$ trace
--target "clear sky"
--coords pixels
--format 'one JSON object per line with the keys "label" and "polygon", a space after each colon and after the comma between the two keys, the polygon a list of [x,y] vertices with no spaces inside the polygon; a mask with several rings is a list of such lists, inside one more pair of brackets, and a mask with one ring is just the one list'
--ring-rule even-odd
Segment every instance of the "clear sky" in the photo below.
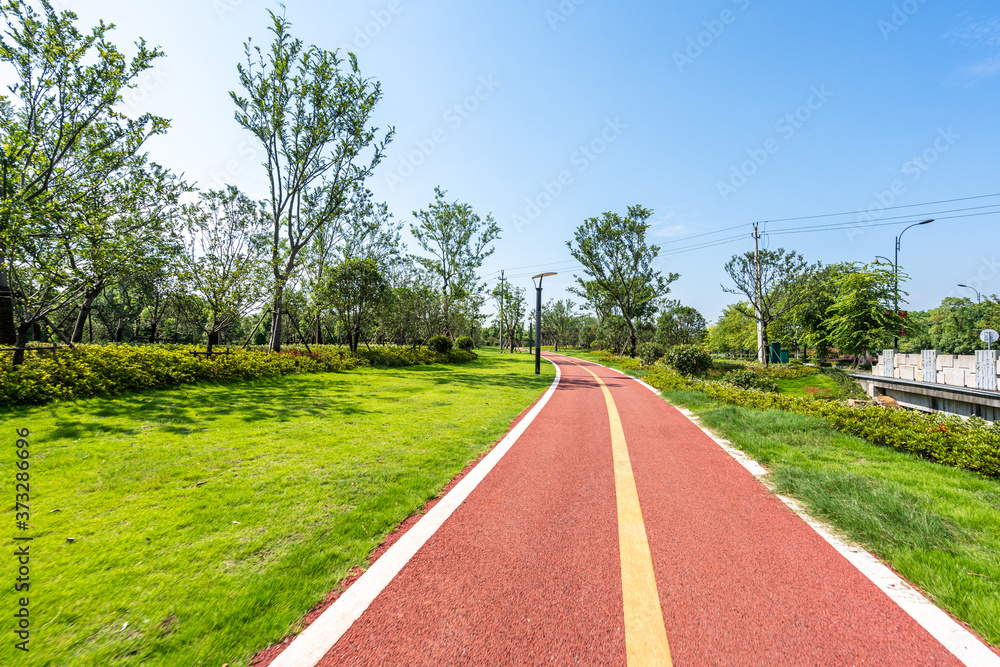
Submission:
{"label": "clear sky", "polygon": [[[986,293],[1000,293],[1000,196],[921,205],[1000,193],[1000,8],[995,0],[852,0],[821,2],[742,0],[683,1],[515,0],[474,2],[451,0],[287,0],[293,32],[309,44],[355,51],[363,73],[380,81],[385,95],[376,113],[378,127],[395,126],[397,134],[369,187],[404,221],[432,201],[435,184],[498,221],[504,232],[483,273],[505,270],[527,288],[535,271],[560,271],[546,286],[545,297],[563,297],[575,271],[565,243],[584,219],[639,203],[654,210],[653,240],[663,247],[659,269],[680,274],[671,293],[713,320],[734,297],[723,292],[724,264],[732,254],[753,249],[750,222],[766,222],[765,246],[798,249],[809,261],[873,261],[876,255],[892,256],[899,222],[939,219],[904,235],[900,260],[912,279],[908,286],[911,309],[934,308],[945,295],[975,295],[955,284],[972,284]],[[141,35],[168,54],[128,102],[136,112],[148,110],[173,119],[171,131],[148,145],[153,158],[207,188],[230,182],[259,197],[265,194],[259,150],[234,121],[230,96],[247,37],[266,43],[269,2],[258,0],[58,0],[89,25],[101,18],[117,24],[115,43],[127,44]],[[788,221],[782,219],[857,211],[886,205],[910,207],[873,213],[867,224],[856,215]],[[856,223],[848,228],[781,235],[781,230],[833,224]],[[733,238],[724,244],[691,249],[696,244]]]}

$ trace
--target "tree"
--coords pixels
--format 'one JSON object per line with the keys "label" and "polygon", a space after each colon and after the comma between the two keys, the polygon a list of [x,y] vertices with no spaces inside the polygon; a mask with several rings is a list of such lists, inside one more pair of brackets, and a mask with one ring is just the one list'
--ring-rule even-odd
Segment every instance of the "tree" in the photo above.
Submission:
{"label": "tree", "polygon": [[896,283],[893,271],[878,265],[855,265],[850,266],[852,270],[839,273],[832,278],[837,289],[837,295],[828,312],[830,339],[841,351],[856,355],[862,354],[867,355],[871,351],[883,349],[890,345],[903,325],[903,320],[894,309],[893,302],[896,295]]}
{"label": "tree", "polygon": [[708,331],[708,346],[713,352],[731,354],[742,354],[743,351],[756,348],[756,338],[755,321],[752,316],[746,314],[751,305],[746,302],[727,306],[718,320]]}
{"label": "tree", "polygon": [[[107,37],[113,26],[101,23],[84,34],[73,24],[77,16],[68,10],[58,14],[48,0],[39,0],[41,15],[23,0],[3,0],[0,10],[8,29],[0,39],[0,61],[12,66],[15,82],[9,88],[13,96],[0,99],[3,145],[0,154],[0,342],[23,348],[30,327],[81,295],[87,289],[86,277],[76,272],[66,253],[79,239],[75,232],[88,224],[86,201],[119,179],[134,165],[142,145],[150,136],[167,131],[168,120],[148,114],[132,120],[115,110],[124,90],[134,87],[139,76],[163,53],[138,40],[134,57],[129,62]],[[13,364],[23,363],[23,350],[14,353]]]}
{"label": "tree", "polygon": [[575,304],[570,300],[550,300],[543,309],[543,332],[548,332],[553,336],[556,352],[561,341],[565,343],[572,334],[576,324]]}
{"label": "tree", "polygon": [[[246,98],[234,92],[229,93],[237,108],[235,119],[261,142],[267,157],[264,166],[270,185],[271,266],[273,273],[273,314],[270,342],[271,351],[281,350],[283,298],[288,282],[295,273],[302,252],[321,229],[338,224],[347,211],[352,198],[379,163],[393,134],[391,127],[381,142],[375,141],[377,129],[368,126],[373,110],[382,95],[379,82],[361,76],[356,57],[351,53],[345,71],[339,54],[312,46],[306,49],[301,40],[290,37],[290,22],[270,11],[274,39],[266,57],[260,48],[245,44],[246,64],[236,67]],[[370,149],[370,157],[362,157]]]}
{"label": "tree", "polygon": [[666,302],[656,323],[656,342],[665,347],[681,344],[697,344],[703,341],[707,335],[707,323],[703,316],[694,308],[681,305],[679,301],[671,300]]}
{"label": "tree", "polygon": [[722,287],[725,292],[746,296],[752,309],[745,304],[736,304],[736,308],[759,323],[763,333],[763,342],[757,349],[758,362],[769,363],[768,344],[768,326],[796,309],[811,298],[809,293],[794,286],[802,284],[810,274],[818,269],[819,265],[809,266],[799,253],[778,248],[777,250],[763,250],[733,256],[724,267],[736,287]]}
{"label": "tree", "polygon": [[418,223],[409,225],[411,232],[418,244],[430,257],[415,256],[414,260],[440,281],[440,289],[443,296],[444,320],[447,334],[451,335],[456,324],[452,320],[452,309],[455,302],[482,291],[477,272],[485,259],[494,252],[493,241],[500,237],[500,229],[490,213],[484,219],[474,212],[470,205],[456,201],[448,203],[445,199],[446,191],[436,186],[434,200],[427,209],[412,212]]}
{"label": "tree", "polygon": [[500,346],[501,350],[508,346],[513,353],[516,346],[517,337],[516,333],[521,330],[527,305],[525,288],[512,285],[508,280],[497,285],[490,294],[494,297],[498,307],[498,319],[506,339],[500,339]]}
{"label": "tree", "polygon": [[181,281],[198,300],[188,300],[183,303],[195,304],[199,312],[188,312],[188,321],[202,323],[208,337],[207,350],[209,355],[221,332],[237,323],[252,309],[258,305],[266,293],[267,220],[263,216],[260,205],[239,191],[235,186],[229,185],[225,190],[204,192],[200,204],[186,207],[185,214],[186,236],[191,240],[180,262]]}
{"label": "tree", "polygon": [[665,277],[652,267],[660,247],[646,244],[646,233],[650,226],[647,221],[653,212],[641,206],[629,206],[625,218],[614,212],[605,212],[601,218],[589,218],[575,231],[575,242],[567,242],[571,255],[582,264],[589,279],[576,277],[578,287],[570,290],[592,303],[599,310],[603,304],[613,305],[625,321],[629,334],[628,340],[629,354],[634,357],[637,342],[636,319],[654,312],[655,302],[669,291],[669,284],[680,276],[673,273]]}
{"label": "tree", "polygon": [[386,300],[391,289],[373,258],[365,259],[346,259],[330,271],[326,289],[331,303],[339,316],[342,326],[349,336],[349,343],[352,353],[357,351],[362,331],[374,320],[377,310]]}

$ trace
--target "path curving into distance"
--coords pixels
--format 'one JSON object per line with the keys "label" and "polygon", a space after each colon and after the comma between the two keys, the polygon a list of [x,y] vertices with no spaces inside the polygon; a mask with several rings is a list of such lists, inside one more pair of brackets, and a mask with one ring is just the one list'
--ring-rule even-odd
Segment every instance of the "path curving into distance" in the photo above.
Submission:
{"label": "path curving into distance", "polygon": [[589,665],[945,665],[1000,664],[1000,658],[958,626],[928,631],[694,423],[639,382],[602,366],[551,354],[559,372],[553,387],[488,457],[385,554],[273,662],[271,666],[584,664]]}

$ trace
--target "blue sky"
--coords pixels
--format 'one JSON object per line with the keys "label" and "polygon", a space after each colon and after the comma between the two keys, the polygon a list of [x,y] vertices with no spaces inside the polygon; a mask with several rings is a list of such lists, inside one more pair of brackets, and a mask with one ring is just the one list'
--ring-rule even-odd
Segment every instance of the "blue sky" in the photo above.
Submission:
{"label": "blue sky", "polygon": [[[900,262],[913,279],[908,285],[911,309],[933,308],[944,296],[966,294],[956,283],[972,284],[985,293],[1000,292],[997,196],[920,207],[913,205],[1000,193],[1000,7],[984,0],[851,0],[834,3],[746,0],[611,3],[592,0],[476,2],[395,0],[333,1],[287,0],[287,13],[295,34],[311,45],[355,51],[364,74],[381,80],[384,96],[375,116],[379,127],[395,126],[397,134],[370,186],[401,220],[431,201],[435,184],[498,221],[504,232],[483,273],[506,269],[525,288],[536,269],[561,272],[546,283],[545,297],[564,297],[575,268],[565,244],[583,219],[639,203],[654,210],[653,240],[663,247],[660,270],[681,274],[671,293],[712,320],[734,297],[723,292],[724,264],[732,254],[753,249],[749,223],[767,220],[765,245],[796,249],[811,261],[873,261],[876,255],[891,256],[901,225],[870,224],[940,218],[904,236]],[[60,0],[56,5],[77,12],[88,26],[100,18],[117,23],[115,42],[125,44],[141,35],[168,55],[127,102],[136,113],[148,110],[173,119],[172,131],[148,144],[153,158],[208,188],[230,181],[258,197],[265,194],[259,150],[235,123],[230,96],[247,37],[266,43],[269,2],[254,0],[181,0],[140,3],[118,0]],[[910,207],[871,214],[778,222],[790,218],[865,210],[887,205]],[[781,235],[781,229],[855,222],[852,228]],[[738,235],[738,239],[698,250],[687,247]]]}

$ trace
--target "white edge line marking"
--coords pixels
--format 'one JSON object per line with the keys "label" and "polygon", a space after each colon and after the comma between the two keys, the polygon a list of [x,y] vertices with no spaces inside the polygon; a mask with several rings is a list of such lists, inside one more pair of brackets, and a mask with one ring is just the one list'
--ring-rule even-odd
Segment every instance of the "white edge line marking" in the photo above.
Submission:
{"label": "white edge line marking", "polygon": [[[701,425],[697,416],[690,410],[674,407],[746,469],[821,536],[830,545],[957,658],[970,667],[1000,667],[1000,657],[975,636],[906,582],[871,554],[861,547],[850,545],[834,534],[831,528],[811,517],[796,500],[774,493],[774,488],[764,477],[768,472],[762,465]],[[658,396],[663,396],[661,392],[643,381],[596,362],[588,362],[608,369],[635,380]]]}
{"label": "white edge line marking", "polygon": [[314,667],[329,651],[417,552],[434,534],[496,465],[530,425],[547,403],[559,384],[562,370],[555,363],[556,375],[547,391],[528,413],[486,456],[407,532],[395,543],[318,618],[293,640],[289,646],[271,663],[271,667]]}
{"label": "white edge line marking", "polygon": [[718,437],[698,423],[698,418],[690,410],[676,408],[694,424],[728,453],[780,499],[788,507],[799,516],[839,553],[941,644],[964,664],[970,667],[1000,667],[1000,658],[980,640],[863,548],[849,544],[836,535],[830,527],[812,518],[796,500],[777,494],[764,477],[768,472],[764,467],[741,451],[733,448],[729,442]]}

